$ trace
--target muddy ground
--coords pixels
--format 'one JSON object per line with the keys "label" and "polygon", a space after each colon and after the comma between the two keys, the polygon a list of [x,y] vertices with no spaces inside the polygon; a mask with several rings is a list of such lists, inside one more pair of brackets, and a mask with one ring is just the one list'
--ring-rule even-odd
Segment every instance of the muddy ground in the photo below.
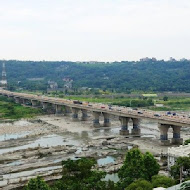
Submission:
{"label": "muddy ground", "polygon": [[[6,190],[15,188],[23,185],[31,178],[38,175],[42,176],[47,180],[59,179],[61,176],[61,161],[68,159],[77,159],[81,157],[93,157],[97,159],[98,163],[96,167],[109,173],[117,172],[122,164],[126,151],[135,146],[137,146],[144,152],[149,151],[154,154],[159,161],[161,165],[163,164],[160,159],[160,155],[166,155],[168,147],[160,146],[159,143],[159,131],[156,123],[151,121],[145,120],[141,120],[141,127],[142,137],[129,137],[119,136],[120,124],[118,117],[112,117],[112,124],[110,128],[101,127],[95,129],[92,125],[93,119],[89,112],[88,121],[81,121],[73,122],[71,117],[60,115],[61,116],[49,115],[41,116],[31,119],[25,119],[17,121],[1,122],[0,125],[0,189]],[[190,138],[190,130],[187,128],[183,128],[182,133],[182,137],[185,139]],[[117,176],[114,174],[110,174],[105,178],[117,181]],[[172,131],[169,130],[169,138],[172,138]],[[133,128],[131,123],[129,129]],[[101,118],[101,123],[103,123],[103,118]]]}

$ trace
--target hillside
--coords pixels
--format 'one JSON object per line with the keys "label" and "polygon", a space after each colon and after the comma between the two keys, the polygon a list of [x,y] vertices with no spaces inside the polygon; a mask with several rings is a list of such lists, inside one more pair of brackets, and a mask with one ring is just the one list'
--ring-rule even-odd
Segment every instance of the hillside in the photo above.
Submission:
{"label": "hillside", "polygon": [[[60,87],[64,84],[62,80],[65,77],[71,77],[74,81],[74,87],[81,87],[98,88],[114,90],[118,92],[146,91],[157,91],[161,92],[166,91],[190,92],[190,61],[175,61],[171,62],[167,61],[129,62],[99,63],[93,64],[69,62],[62,61],[60,62],[51,62],[45,61],[41,62],[27,61],[21,61],[11,60],[9,61],[5,61],[6,65],[7,77],[9,85],[9,88],[14,90],[17,87],[21,87],[25,89],[32,90],[36,89],[41,90],[45,90],[47,87],[47,81],[52,80],[57,81]],[[34,80],[27,80],[32,78],[40,78],[43,80],[32,81]],[[0,61],[0,65],[3,63]],[[0,67],[0,73],[2,68]],[[22,81],[18,84],[18,81]]]}

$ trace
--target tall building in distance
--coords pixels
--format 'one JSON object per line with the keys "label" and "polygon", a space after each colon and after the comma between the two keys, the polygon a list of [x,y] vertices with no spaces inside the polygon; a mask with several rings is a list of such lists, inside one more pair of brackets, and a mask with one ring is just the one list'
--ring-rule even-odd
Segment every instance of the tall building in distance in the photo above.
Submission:
{"label": "tall building in distance", "polygon": [[1,86],[0,84],[1,88],[7,88],[7,83],[6,74],[5,63],[3,63],[2,66],[2,80],[0,82]]}

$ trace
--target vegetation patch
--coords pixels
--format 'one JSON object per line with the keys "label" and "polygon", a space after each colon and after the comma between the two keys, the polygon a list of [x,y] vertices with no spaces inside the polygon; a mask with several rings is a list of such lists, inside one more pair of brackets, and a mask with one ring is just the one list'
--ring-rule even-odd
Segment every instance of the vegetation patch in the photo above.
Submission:
{"label": "vegetation patch", "polygon": [[12,99],[1,96],[0,97],[0,119],[15,119],[26,118],[30,118],[37,115],[42,114],[42,110],[37,108],[25,107],[19,104],[14,103],[14,101]]}

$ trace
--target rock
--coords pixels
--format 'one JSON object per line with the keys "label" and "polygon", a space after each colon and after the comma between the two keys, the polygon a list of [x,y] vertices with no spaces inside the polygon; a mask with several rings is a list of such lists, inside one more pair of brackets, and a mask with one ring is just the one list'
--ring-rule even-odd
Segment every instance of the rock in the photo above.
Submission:
{"label": "rock", "polygon": [[78,149],[70,149],[66,152],[69,154],[75,153],[77,150]]}
{"label": "rock", "polygon": [[90,150],[86,147],[83,147],[82,150],[83,151],[87,151]]}
{"label": "rock", "polygon": [[0,188],[3,187],[7,186],[8,182],[7,180],[3,180],[5,181],[1,181],[0,186]]}
{"label": "rock", "polygon": [[105,146],[110,144],[105,140],[106,141],[102,141],[102,145]]}

